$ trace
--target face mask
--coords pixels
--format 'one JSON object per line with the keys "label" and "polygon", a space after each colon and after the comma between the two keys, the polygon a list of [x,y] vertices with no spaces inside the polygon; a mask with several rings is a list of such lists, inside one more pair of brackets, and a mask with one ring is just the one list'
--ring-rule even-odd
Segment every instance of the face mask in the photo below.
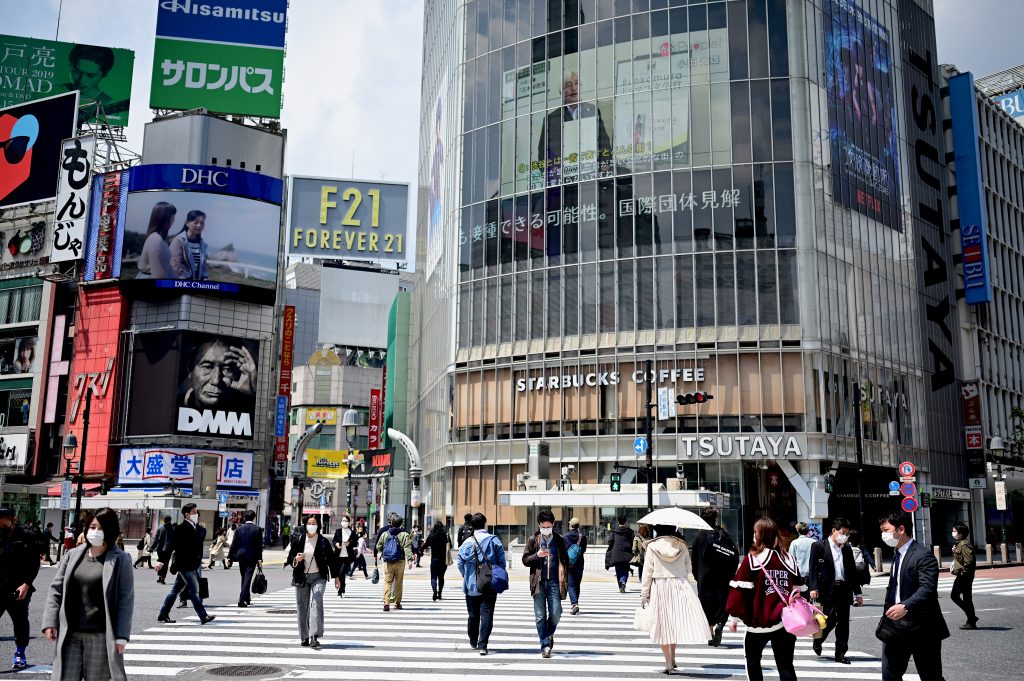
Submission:
{"label": "face mask", "polygon": [[551,535],[553,531],[553,528],[549,527],[541,527],[540,530],[541,535],[546,536],[544,537],[551,536]]}
{"label": "face mask", "polygon": [[837,534],[835,538],[836,543],[840,545],[844,544],[849,540],[849,535]]}
{"label": "face mask", "polygon": [[882,532],[881,536],[882,540],[887,546],[892,547],[896,547],[899,543],[899,539],[891,532]]}
{"label": "face mask", "polygon": [[341,527],[344,529],[346,529],[350,527],[350,523],[346,521],[342,521],[341,523]]}
{"label": "face mask", "polygon": [[955,531],[954,530],[951,534],[952,538],[955,540],[959,539],[958,538],[958,533]]}
{"label": "face mask", "polygon": [[104,543],[104,533],[102,529],[89,529],[86,534],[86,538],[89,544],[94,547],[98,547]]}
{"label": "face mask", "polygon": [[310,534],[314,534],[317,532],[318,526],[314,524],[308,524],[306,527],[307,532]]}
{"label": "face mask", "polygon": [[192,523],[197,524],[198,524],[200,517],[198,513],[190,516],[189,519]]}

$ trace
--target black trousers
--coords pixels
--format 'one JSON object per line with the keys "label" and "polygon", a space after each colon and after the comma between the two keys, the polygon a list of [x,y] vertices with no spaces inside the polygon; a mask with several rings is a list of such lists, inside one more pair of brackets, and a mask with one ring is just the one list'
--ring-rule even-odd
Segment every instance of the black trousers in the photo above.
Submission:
{"label": "black trousers", "polygon": [[257,561],[245,559],[247,560],[237,560],[239,570],[241,577],[241,585],[239,597],[239,601],[247,604],[251,602],[251,586],[257,563]]}
{"label": "black trousers", "polygon": [[15,643],[17,647],[24,648],[28,645],[30,638],[29,611],[29,605],[31,598],[31,592],[22,600],[16,600],[13,594],[4,595],[0,601],[0,618],[6,611],[12,620]]}
{"label": "black trousers", "polygon": [[165,580],[169,567],[169,560],[171,553],[163,551],[157,551],[158,560],[162,565],[161,569],[158,572],[158,580]]}
{"label": "black trousers", "polygon": [[442,560],[431,560],[430,565],[430,571],[432,590],[437,593],[440,594],[444,586],[444,578],[447,567],[446,557],[442,556]]}
{"label": "black trousers", "polygon": [[794,665],[794,656],[796,637],[782,627],[769,633],[758,633],[747,631],[744,641],[744,651],[748,681],[763,681],[763,673],[761,665],[761,661],[764,649],[767,644],[771,643],[780,681],[795,681],[797,678]]}
{"label": "black trousers", "polygon": [[835,630],[835,656],[845,655],[849,648],[850,615],[852,595],[852,589],[845,583],[836,583],[833,588],[830,603],[824,604],[823,610],[827,617],[827,624],[820,639],[823,643],[832,631]]}
{"label": "black trousers", "polygon": [[728,614],[725,610],[729,589],[727,580],[724,584],[711,584],[706,582],[702,585],[698,583],[698,597],[707,620],[711,626],[717,626],[726,622],[728,618]]}
{"label": "black trousers", "polygon": [[488,644],[493,625],[493,618],[497,595],[492,591],[487,594],[476,596],[466,595],[467,608],[468,614],[467,629],[470,645],[474,648],[482,647],[486,648]]}
{"label": "black trousers", "polygon": [[972,591],[975,574],[973,570],[968,571],[963,571],[955,577],[950,596],[951,601],[962,609],[968,618],[968,622],[977,622],[977,618],[973,602],[973,598]]}
{"label": "black trousers", "polygon": [[354,560],[352,557],[339,557],[340,573],[340,592],[344,595],[346,586],[346,578]]}
{"label": "black trousers", "polygon": [[941,640],[929,637],[924,637],[906,644],[884,643],[882,653],[882,681],[901,681],[908,667],[909,659],[913,657],[918,675],[922,680],[933,681],[943,681],[941,651]]}

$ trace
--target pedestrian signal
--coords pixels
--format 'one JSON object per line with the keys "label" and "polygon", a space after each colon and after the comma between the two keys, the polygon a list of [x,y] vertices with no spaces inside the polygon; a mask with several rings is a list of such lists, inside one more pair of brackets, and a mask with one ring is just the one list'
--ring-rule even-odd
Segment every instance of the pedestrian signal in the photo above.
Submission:
{"label": "pedestrian signal", "polygon": [[615,492],[621,492],[621,473],[616,472],[612,472],[610,479],[610,491]]}
{"label": "pedestrian signal", "polygon": [[679,405],[702,404],[715,398],[714,396],[706,392],[700,391],[702,392],[685,393],[677,395],[676,401]]}

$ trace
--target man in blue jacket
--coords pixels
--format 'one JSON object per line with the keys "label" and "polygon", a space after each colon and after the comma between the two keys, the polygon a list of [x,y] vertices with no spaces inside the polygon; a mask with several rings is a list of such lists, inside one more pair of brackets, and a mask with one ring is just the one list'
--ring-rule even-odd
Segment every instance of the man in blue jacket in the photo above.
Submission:
{"label": "man in blue jacket", "polygon": [[474,534],[461,545],[458,554],[456,564],[463,577],[463,590],[466,596],[468,616],[468,635],[471,647],[477,649],[480,655],[488,655],[488,644],[493,624],[493,618],[497,595],[493,590],[482,594],[477,588],[477,565],[484,562],[506,568],[505,550],[499,538],[486,531],[487,519],[481,512],[472,515],[471,526]]}
{"label": "man in blue jacket", "polygon": [[237,562],[241,576],[241,588],[238,603],[238,607],[246,607],[251,604],[251,584],[257,566],[262,566],[263,538],[263,531],[255,524],[256,514],[254,510],[246,510],[244,514],[244,523],[237,529],[233,538],[228,557],[232,562]]}

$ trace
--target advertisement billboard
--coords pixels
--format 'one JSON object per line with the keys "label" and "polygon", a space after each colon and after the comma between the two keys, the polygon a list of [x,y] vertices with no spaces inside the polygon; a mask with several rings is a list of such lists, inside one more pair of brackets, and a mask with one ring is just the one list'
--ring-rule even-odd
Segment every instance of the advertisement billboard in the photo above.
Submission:
{"label": "advertisement billboard", "polygon": [[321,277],[320,311],[317,343],[362,348],[386,348],[388,344],[388,313],[398,292],[399,274],[353,268],[323,267]]}
{"label": "advertisement billboard", "polygon": [[409,195],[409,184],[358,181],[324,178],[292,177],[289,196],[290,206],[288,255],[303,255],[327,258],[396,261],[405,261],[408,242],[406,237]]}
{"label": "advertisement billboard", "polygon": [[851,0],[830,0],[825,4],[824,41],[829,118],[829,138],[831,151],[833,195],[835,201],[889,227],[900,230],[900,179],[898,138],[895,126],[896,113],[892,43],[889,30]]}
{"label": "advertisement billboard", "polygon": [[352,466],[351,477],[355,479],[363,479],[383,477],[390,477],[393,471],[393,448],[369,450],[337,450],[307,449],[307,476],[312,478],[329,479],[343,479],[349,477],[349,467],[347,460],[350,452],[356,461]]}
{"label": "advertisement billboard", "polygon": [[61,262],[79,260],[84,254],[85,233],[90,197],[90,183],[95,146],[95,136],[66,139],[62,145],[58,174],[58,187],[55,222],[51,253],[51,262]]}
{"label": "advertisement billboard", "polygon": [[1021,117],[1024,116],[1024,89],[1018,89],[1013,91],[1005,93],[994,98],[993,101],[1006,113],[1015,119],[1018,123],[1022,123]]}
{"label": "advertisement billboard", "polygon": [[4,77],[0,80],[0,107],[6,107],[46,97],[75,91],[79,92],[80,119],[84,122],[100,122],[114,126],[126,126],[128,122],[134,60],[134,51],[123,49],[6,35],[0,35],[0,68]]}
{"label": "advertisement billboard", "polygon": [[253,440],[260,355],[258,341],[216,334],[188,331],[169,331],[137,334],[134,343],[131,385],[147,395],[147,400],[131,402],[126,435],[133,436],[174,434],[207,435]]}
{"label": "advertisement billboard", "polygon": [[16,222],[6,229],[0,231],[0,278],[6,278],[36,274],[41,268],[49,263],[53,223],[49,217],[36,219],[34,215],[29,220]]}
{"label": "advertisement billboard", "polygon": [[159,3],[152,75],[150,106],[156,109],[180,109],[207,108],[210,112],[279,118],[281,108],[287,0],[235,0],[228,5],[222,1],[203,3],[186,0],[171,0]]}
{"label": "advertisement billboard", "polygon": [[58,175],[57,171],[62,142],[76,133],[78,94],[73,92],[57,96],[41,99],[0,110],[0,144],[4,152],[0,155],[0,208],[49,199],[56,197]]}
{"label": "advertisement billboard", "polygon": [[27,462],[28,451],[30,444],[29,433],[5,433],[0,435],[0,469],[15,467],[23,467]]}
{"label": "advertisement billboard", "polygon": [[278,413],[275,429],[274,462],[286,462],[288,458],[288,445],[287,430],[288,408],[291,395],[292,371],[294,360],[294,344],[296,313],[296,306],[286,305],[283,310],[281,354],[278,379],[279,379],[277,403]]}
{"label": "advertisement billboard", "polygon": [[307,407],[305,411],[305,426],[312,426],[321,423],[327,426],[337,426],[337,409],[332,407]]}
{"label": "advertisement billboard", "polygon": [[129,171],[118,171],[93,177],[92,195],[97,198],[91,204],[86,243],[84,277],[85,281],[103,280],[120,276],[121,229],[124,224]]}
{"label": "advertisement billboard", "polygon": [[120,278],[154,280],[157,288],[234,292],[244,285],[273,290],[276,281],[282,181],[255,173],[222,166],[176,165],[139,166],[131,170],[123,231]]}
{"label": "advertisement billboard", "polygon": [[0,374],[32,374],[37,368],[37,353],[38,337],[34,335],[0,339]]}
{"label": "advertisement billboard", "polygon": [[189,484],[193,483],[194,455],[215,456],[218,460],[217,487],[252,487],[253,452],[236,451],[196,450],[176,448],[126,448],[121,450],[118,477],[118,484],[148,484],[174,482],[180,484]]}

